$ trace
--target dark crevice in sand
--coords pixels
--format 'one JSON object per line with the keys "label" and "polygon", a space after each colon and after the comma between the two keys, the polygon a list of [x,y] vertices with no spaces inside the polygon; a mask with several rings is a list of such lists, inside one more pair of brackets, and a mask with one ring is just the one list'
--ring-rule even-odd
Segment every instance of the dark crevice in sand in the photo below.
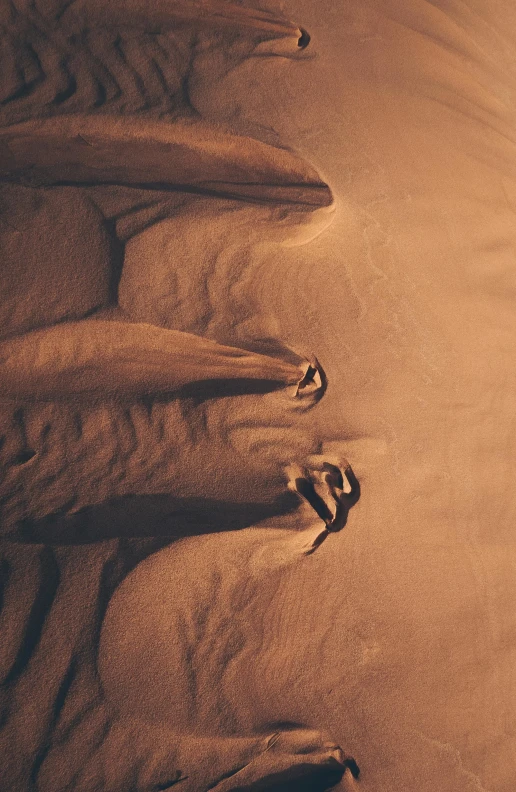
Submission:
{"label": "dark crevice in sand", "polygon": [[197,49],[199,41],[199,38],[197,34],[193,34],[190,43],[190,50],[188,59],[188,63],[180,79],[180,93],[183,105],[191,111],[194,117],[201,118],[201,114],[195,106],[192,100],[190,85],[191,78],[195,67],[195,61],[197,54]]}
{"label": "dark crevice in sand", "polygon": [[[65,744],[73,735],[76,729],[84,725],[88,720],[98,709],[102,705],[100,692],[95,696],[89,698],[78,707],[77,711],[64,728],[59,723],[59,734],[58,739],[60,743]],[[84,697],[91,695],[91,691],[89,689]]]}
{"label": "dark crevice in sand", "polygon": [[71,687],[76,677],[78,669],[78,658],[72,657],[67,670],[64,674],[55,697],[46,732],[46,736],[41,741],[41,748],[37,753],[33,761],[30,776],[31,783],[36,784],[40,769],[50,750],[52,742],[52,737],[64,706]]}
{"label": "dark crevice in sand", "polygon": [[208,429],[207,407],[207,403],[200,401],[195,397],[181,399],[177,401],[177,406],[182,423],[187,433],[187,442],[193,447],[205,437]]}
{"label": "dark crevice in sand", "polygon": [[167,537],[173,539],[223,531],[234,531],[275,515],[287,514],[297,508],[299,500],[292,492],[285,492],[270,503],[238,503],[208,499],[201,496],[194,498],[178,498],[171,495],[130,495],[118,498],[68,514],[63,510],[39,519],[25,520],[19,527],[20,541],[29,543],[70,544],[85,544],[117,538]]}
{"label": "dark crevice in sand", "polygon": [[170,779],[161,785],[161,783],[156,785],[152,788],[152,792],[165,792],[169,789],[178,784],[188,779],[188,776],[181,775],[181,771],[178,771],[177,777],[174,779]]}
{"label": "dark crevice in sand", "polygon": [[205,792],[209,792],[217,787],[221,782],[230,778],[242,771],[248,764],[242,764],[237,766],[233,769],[225,773],[220,776],[212,783],[206,787]]}
{"label": "dark crevice in sand", "polygon": [[85,38],[85,46],[88,53],[91,58],[95,82],[97,87],[97,94],[92,106],[97,110],[102,110],[110,107],[116,103],[121,99],[123,93],[120,85],[112,68],[97,55],[95,48],[95,31],[87,31]]}
{"label": "dark crevice in sand", "polygon": [[306,763],[294,764],[290,769],[280,772],[265,775],[256,782],[244,783],[233,788],[232,792],[327,792],[340,782],[346,770],[335,761],[334,766],[325,766]]}
{"label": "dark crevice in sand", "polygon": [[104,222],[104,227],[107,233],[109,244],[109,254],[110,270],[108,288],[108,305],[115,306],[118,304],[118,290],[123,270],[125,251],[125,244],[118,238],[116,228],[116,220],[105,220]]}
{"label": "dark crevice in sand", "polygon": [[[27,80],[27,69],[23,67],[19,61],[16,68],[19,84],[13,91],[0,102],[0,105],[5,106],[10,104],[18,100],[28,98],[44,80],[45,76],[42,65],[37,53],[31,43],[27,40],[22,51],[35,68],[36,74],[32,79]],[[21,53],[19,50],[14,57],[21,58]]]}
{"label": "dark crevice in sand", "polygon": [[60,581],[60,575],[59,568],[52,549],[44,546],[39,553],[39,588],[35,597],[25,625],[23,637],[14,662],[4,681],[5,686],[13,684],[26,668],[32,657],[40,640],[47,616],[49,615],[56,596]]}
{"label": "dark crevice in sand", "polygon": [[297,478],[295,481],[295,485],[299,493],[304,497],[314,510],[319,517],[326,523],[332,522],[333,515],[326,504],[316,492],[313,483],[309,480],[305,478]]}
{"label": "dark crevice in sand", "polygon": [[97,76],[93,77],[96,94],[95,98],[93,102],[93,107],[96,109],[103,107],[106,103],[108,98],[107,90],[101,81]]}
{"label": "dark crevice in sand", "polygon": [[0,561],[0,615],[4,604],[5,590],[8,580],[10,572],[10,564],[6,558],[2,558]]}
{"label": "dark crevice in sand", "polygon": [[22,464],[30,459],[35,455],[33,450],[28,445],[26,426],[25,416],[23,408],[19,407],[13,411],[12,421],[13,429],[17,432],[19,439],[19,449],[12,460],[12,464],[17,465]]}
{"label": "dark crevice in sand", "polygon": [[[252,394],[259,395],[269,393],[275,390],[280,390],[284,388],[284,382],[264,379],[247,379],[243,378],[228,380],[219,379],[215,380],[206,380],[186,385],[178,389],[172,394],[164,395],[167,400],[174,398],[192,400],[198,405],[211,400]],[[163,397],[158,396],[156,401]]]}
{"label": "dark crevice in sand", "polygon": [[96,604],[96,613],[94,633],[93,637],[95,646],[98,646],[102,622],[108,606],[111,597],[117,585],[122,578],[126,570],[122,554],[116,552],[114,547],[112,555],[109,559],[104,562],[99,579]]}
{"label": "dark crevice in sand", "polygon": [[[107,548],[111,546],[110,554],[103,563],[98,581],[94,612],[94,617],[91,623],[91,632],[90,647],[94,654],[93,665],[97,686],[99,682],[96,667],[96,653],[98,648],[102,623],[111,598],[116,588],[132,569],[146,557],[168,545],[171,540],[167,537],[153,536],[139,540],[121,538],[115,542],[106,543]],[[93,698],[85,710],[85,715],[100,704],[105,705],[96,686]],[[130,519],[129,513],[126,518]]]}
{"label": "dark crevice in sand", "polygon": [[361,772],[359,767],[356,761],[352,758],[347,758],[344,763],[345,765],[350,771],[353,778],[357,780],[359,777]]}
{"label": "dark crevice in sand", "polygon": [[38,83],[35,81],[31,83],[25,83],[19,86],[15,91],[5,98],[0,101],[0,106],[5,106],[17,100],[29,97],[34,91]]}
{"label": "dark crevice in sand", "polygon": [[301,49],[305,49],[309,44],[311,40],[311,36],[305,29],[300,27],[301,35],[298,40],[298,47]]}
{"label": "dark crevice in sand", "polygon": [[73,7],[76,0],[65,0],[62,5],[56,13],[55,18],[59,22],[63,16],[69,8]]}
{"label": "dark crevice in sand", "polygon": [[12,460],[12,465],[21,465],[25,464],[35,457],[37,452],[32,449],[25,449],[15,456]]}
{"label": "dark crevice in sand", "polygon": [[[211,182],[221,184],[219,188],[197,185],[178,184],[150,181],[148,182],[134,182],[124,185],[127,189],[144,190],[150,190],[163,193],[183,193],[221,199],[229,199],[248,203],[288,205],[312,207],[328,207],[332,205],[334,200],[329,186],[323,183],[267,183],[263,181],[255,182]],[[108,187],[118,187],[121,182],[99,176],[98,180],[94,181],[82,180],[54,180],[44,186],[59,187],[71,187],[94,188],[99,186]],[[0,180],[17,183],[17,176],[0,176]],[[30,181],[30,174],[23,172],[23,179]],[[260,193],[266,191],[267,195],[262,197]],[[246,190],[255,190],[254,194]],[[39,186],[36,179],[35,187]],[[302,193],[298,197],[295,193]]]}
{"label": "dark crevice in sand", "polygon": [[123,45],[123,37],[119,34],[115,36],[113,43],[113,50],[116,55],[132,79],[138,92],[142,98],[142,102],[137,111],[144,111],[150,106],[150,102],[148,98],[144,82],[140,74],[137,69],[135,69],[126,56]]}
{"label": "dark crevice in sand", "polygon": [[77,83],[76,79],[69,69],[69,58],[63,57],[59,65],[66,81],[66,85],[62,89],[57,92],[51,101],[51,105],[58,106],[62,105],[69,99],[74,96],[77,90]]}

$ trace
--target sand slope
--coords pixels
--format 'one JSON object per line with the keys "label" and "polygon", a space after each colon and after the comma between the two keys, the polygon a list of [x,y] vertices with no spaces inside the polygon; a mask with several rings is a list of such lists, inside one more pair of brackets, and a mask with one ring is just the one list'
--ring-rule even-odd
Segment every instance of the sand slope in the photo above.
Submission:
{"label": "sand slope", "polygon": [[[301,563],[271,573],[265,585],[243,586],[238,603],[221,588],[216,613],[231,615],[219,628],[224,639],[200,668],[199,697],[214,734],[268,729],[275,722],[291,721],[326,731],[356,758],[362,770],[358,790],[406,792],[512,792],[516,775],[514,490],[512,480],[514,391],[515,97],[516,16],[510,2],[339,1],[285,3],[285,14],[309,30],[313,40],[301,59],[247,58],[212,81],[191,80],[190,99],[200,116],[233,129],[291,143],[330,186],[338,204],[333,225],[307,246],[290,249],[260,236],[265,210],[224,203],[220,239],[213,230],[219,222],[203,204],[187,205],[173,232],[174,218],[134,233],[118,219],[129,265],[119,293],[134,318],[246,348],[316,352],[329,374],[328,395],[310,414],[298,414],[284,393],[247,393],[205,401],[111,405],[4,407],[8,481],[5,493],[10,526],[29,514],[27,537],[39,545],[4,543],[4,684],[7,789],[32,789],[52,745],[53,768],[85,767],[110,722],[93,667],[103,613],[118,582],[145,556],[168,541],[141,527],[121,535],[128,512],[143,527],[149,514],[170,535],[178,504],[156,502],[155,495],[170,497],[170,480],[182,499],[206,497],[214,531],[212,503],[223,504],[235,529],[267,517],[267,525],[296,526],[292,514],[275,523],[271,514],[293,507],[283,501],[282,465],[318,448],[348,456],[362,484],[362,497],[346,528]],[[165,722],[171,716],[180,721],[165,671],[177,658],[164,633],[162,611],[155,624],[146,621],[147,640],[160,648],[143,667],[127,665],[125,713]],[[123,193],[89,192],[95,209],[120,219]],[[141,259],[154,268],[148,297],[129,276]],[[231,580],[232,564],[210,549],[203,561]],[[26,460],[27,437],[38,438],[44,462]],[[155,261],[175,258],[173,287]],[[164,574],[155,599],[176,596]],[[64,509],[66,520],[56,526],[37,520]],[[214,50],[206,49],[203,75],[218,63]],[[135,203],[139,213],[155,211],[143,192]],[[291,221],[276,211],[269,228],[282,229]],[[82,507],[103,507],[81,521],[73,516]],[[97,304],[99,293],[89,288],[82,306]],[[235,633],[230,662],[222,649]],[[89,544],[64,543],[81,535]]]}

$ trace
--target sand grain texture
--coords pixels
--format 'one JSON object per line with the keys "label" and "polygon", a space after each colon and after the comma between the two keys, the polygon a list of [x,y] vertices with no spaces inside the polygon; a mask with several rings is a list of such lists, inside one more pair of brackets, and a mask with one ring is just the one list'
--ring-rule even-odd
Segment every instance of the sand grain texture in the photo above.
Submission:
{"label": "sand grain texture", "polygon": [[[14,171],[0,148],[2,282],[0,355],[49,328],[64,337],[77,325],[150,326],[155,333],[186,333],[265,359],[277,374],[256,380],[217,378],[173,393],[157,388],[118,389],[123,370],[89,356],[91,393],[63,386],[64,360],[51,360],[60,375],[41,379],[40,399],[29,398],[35,367],[24,365],[26,391],[2,373],[0,491],[3,535],[1,560],[2,790],[21,792],[120,792],[169,788],[199,790],[328,788],[344,770],[336,744],[359,762],[359,780],[347,769],[337,789],[371,792],[512,792],[516,776],[514,487],[514,333],[516,12],[508,1],[299,0],[271,9],[274,31],[241,24],[246,4],[222,25],[128,21],[102,19],[81,33],[87,1],[54,22],[59,9],[3,5],[1,139],[21,141]],[[304,532],[318,521],[286,486],[285,467],[314,453],[350,460],[363,492],[343,531],[329,536],[313,555],[303,556]],[[190,127],[220,134],[220,157],[208,173],[188,145],[192,166],[182,181],[160,166],[149,131]],[[74,167],[82,148],[72,134],[82,115],[97,128],[130,130],[130,163],[112,135],[96,179]],[[325,367],[329,391],[311,411],[292,396],[303,359],[314,351]],[[69,156],[66,174],[47,161],[57,129]],[[140,181],[139,150],[157,172]],[[312,35],[307,50],[296,48],[301,26]],[[31,343],[26,349],[46,371],[45,356]],[[285,777],[304,762],[307,782]],[[243,162],[235,163],[227,143],[236,141]]]}

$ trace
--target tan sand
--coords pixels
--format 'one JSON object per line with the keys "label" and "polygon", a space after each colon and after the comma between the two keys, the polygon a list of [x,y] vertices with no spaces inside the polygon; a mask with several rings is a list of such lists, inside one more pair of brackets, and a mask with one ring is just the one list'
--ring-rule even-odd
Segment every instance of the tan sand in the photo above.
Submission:
{"label": "tan sand", "polygon": [[[508,0],[301,0],[281,4],[284,18],[313,37],[306,51],[278,55],[262,35],[255,52],[224,33],[200,35],[198,59],[188,87],[188,101],[200,118],[268,145],[291,145],[330,188],[337,204],[329,229],[304,203],[255,205],[189,194],[156,195],[148,183],[134,188],[74,184],[43,189],[42,211],[69,228],[76,256],[60,287],[55,268],[30,289],[31,310],[24,310],[15,277],[8,282],[14,308],[5,310],[10,336],[57,322],[55,334],[100,309],[110,321],[151,324],[163,331],[189,333],[269,359],[289,373],[313,351],[326,369],[329,390],[313,411],[299,411],[290,389],[192,392],[183,400],[151,395],[127,405],[97,393],[92,401],[2,402],[2,435],[3,583],[1,666],[4,682],[4,790],[116,792],[177,781],[190,767],[189,792],[201,790],[241,763],[265,775],[309,755],[319,770],[338,745],[360,765],[359,781],[347,770],[338,789],[371,792],[513,792],[516,775],[516,608],[513,480],[516,328],[513,308],[516,237],[515,80],[516,10]],[[330,459],[349,459],[362,487],[345,527],[307,557],[298,529],[323,524],[287,490],[286,467],[318,451]],[[134,113],[143,92],[113,60],[128,106],[113,95],[101,113]],[[126,259],[116,282],[117,306],[112,305],[107,234],[116,228]],[[64,190],[97,253],[89,253],[66,210],[52,208],[54,190]],[[30,95],[2,109],[10,125],[25,123],[34,111]],[[32,247],[18,240],[14,210],[3,233],[11,261]],[[294,731],[281,742],[268,742],[285,722],[318,732]],[[98,274],[91,280],[82,275],[86,259]],[[23,184],[4,188],[22,202]],[[126,60],[138,59],[123,33]],[[220,792],[236,788],[237,778],[219,783]],[[127,577],[113,598],[100,640],[104,614],[117,585]],[[70,261],[61,243],[55,245],[57,260]],[[30,201],[20,215],[39,212]]]}

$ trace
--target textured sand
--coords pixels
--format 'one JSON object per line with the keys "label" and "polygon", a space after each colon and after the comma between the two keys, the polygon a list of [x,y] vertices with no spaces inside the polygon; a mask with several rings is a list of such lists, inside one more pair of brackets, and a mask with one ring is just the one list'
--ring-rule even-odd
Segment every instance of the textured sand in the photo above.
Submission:
{"label": "textured sand", "polygon": [[[74,789],[81,771],[84,790],[108,792],[130,789],[131,774],[116,787],[112,779],[168,727],[212,737],[268,732],[280,721],[327,731],[361,766],[361,780],[340,786],[372,792],[512,792],[516,775],[516,612],[513,479],[515,383],[514,280],[516,169],[514,144],[516,13],[509,1],[301,0],[284,4],[285,16],[310,31],[312,42],[298,58],[244,57],[227,75],[209,44],[189,87],[189,101],[201,118],[268,143],[290,144],[328,183],[337,203],[333,224],[306,246],[287,247],[286,237],[309,238],[320,226],[283,209],[174,194],[174,216],[163,216],[143,188],[136,197],[112,188],[54,187],[43,211],[67,229],[74,210],[90,240],[83,251],[76,230],[70,232],[76,263],[60,252],[72,289],[61,288],[54,269],[39,287],[36,255],[23,253],[31,311],[23,314],[16,277],[4,287],[15,307],[0,309],[15,332],[82,315],[106,303],[108,241],[95,213],[112,218],[127,253],[118,291],[123,320],[147,322],[292,361],[314,351],[328,372],[328,393],[312,412],[302,413],[285,390],[197,399],[2,405],[3,517],[10,538],[3,543],[2,655],[6,791]],[[348,457],[362,485],[362,496],[342,533],[329,537],[313,555],[284,566],[284,551],[237,555],[240,539],[254,550],[261,527],[295,528],[306,519],[290,512],[296,502],[285,490],[284,465],[319,450]],[[243,533],[210,535],[172,545],[142,564],[115,597],[103,637],[101,669],[110,699],[128,718],[145,719],[129,749],[108,754],[107,770],[85,782],[83,772],[108,733],[113,711],[105,706],[94,666],[103,615],[115,587],[139,561],[174,538],[203,531],[238,529]],[[178,654],[177,617],[186,611],[187,660]],[[199,791],[212,779],[210,760],[198,761]],[[130,113],[139,94],[126,87],[133,105],[114,98],[113,112]],[[21,256],[8,229],[5,260]],[[199,713],[184,706],[193,685]],[[24,217],[34,211],[42,228],[50,225],[27,201]],[[11,123],[22,123],[31,114],[21,110]],[[176,762],[195,762],[185,749]],[[57,196],[68,190],[66,209]]]}

